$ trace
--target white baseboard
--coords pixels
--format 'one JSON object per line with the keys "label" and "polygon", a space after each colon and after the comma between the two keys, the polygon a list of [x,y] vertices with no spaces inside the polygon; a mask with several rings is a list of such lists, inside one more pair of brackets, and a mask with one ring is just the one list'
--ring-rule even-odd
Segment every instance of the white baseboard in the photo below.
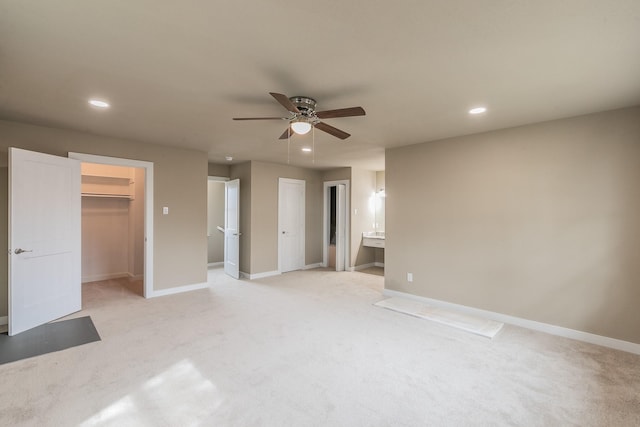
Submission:
{"label": "white baseboard", "polygon": [[354,272],[352,271],[358,271],[366,269],[372,267],[376,266],[375,263],[366,263],[368,264],[363,264],[352,267],[350,267],[349,266],[348,271]]}
{"label": "white baseboard", "polygon": [[208,263],[208,267],[211,268],[209,267],[214,267],[223,266],[224,264],[224,262],[211,262],[213,263]]}
{"label": "white baseboard", "polygon": [[200,283],[182,286],[175,287],[166,289],[157,290],[153,290],[150,296],[147,296],[147,298],[152,298],[169,295],[192,291],[207,288],[210,286],[207,282],[202,282],[204,283]]}
{"label": "white baseboard", "polygon": [[521,318],[481,309],[415,295],[393,290],[384,289],[383,294],[387,296],[402,297],[412,299],[434,306],[456,310],[466,314],[477,316],[492,320],[510,324],[533,330],[602,346],[631,353],[640,355],[640,344],[630,342],[576,330],[554,325]]}
{"label": "white baseboard", "polygon": [[318,268],[322,267],[322,263],[316,263],[312,264],[309,264],[303,267],[302,270],[306,270]]}
{"label": "white baseboard", "polygon": [[144,274],[133,275],[132,273],[128,273],[129,279],[133,281],[134,280],[143,280],[144,278]]}
{"label": "white baseboard", "polygon": [[380,267],[384,268],[385,264],[380,262],[376,262],[374,263],[375,267]]}
{"label": "white baseboard", "polygon": [[8,323],[8,316],[1,316],[0,319],[0,325],[7,325]]}
{"label": "white baseboard", "polygon": [[101,274],[86,276],[82,277],[82,283],[86,283],[98,281],[114,279],[126,277],[130,277],[130,273],[126,272],[121,272],[119,273],[115,273]]}
{"label": "white baseboard", "polygon": [[282,273],[278,271],[268,271],[270,272],[265,272],[252,274],[242,273],[242,275],[250,280],[258,279],[263,278],[280,275]]}

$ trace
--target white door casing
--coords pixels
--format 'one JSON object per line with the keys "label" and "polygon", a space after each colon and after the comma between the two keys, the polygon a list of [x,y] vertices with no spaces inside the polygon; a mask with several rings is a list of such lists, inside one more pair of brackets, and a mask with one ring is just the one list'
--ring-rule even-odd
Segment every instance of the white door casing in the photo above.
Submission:
{"label": "white door casing", "polygon": [[240,179],[230,180],[225,182],[225,210],[224,265],[224,270],[226,274],[237,279],[239,278],[239,244],[241,232],[239,227],[240,221]]}
{"label": "white door casing", "polygon": [[80,162],[76,160],[13,148],[9,148],[9,297],[9,335],[16,334],[80,310],[81,306],[81,193]]}
{"label": "white door casing", "polygon": [[[342,227],[337,224],[336,237],[336,270],[341,263],[338,259],[338,252],[340,247],[343,247],[343,255],[340,257],[343,262],[345,271],[350,268],[350,262],[349,257],[350,227],[349,204],[350,184],[349,180],[339,180],[335,181],[324,181],[324,188],[323,230],[323,266],[327,268],[328,264],[329,232],[330,226],[330,187],[344,186],[344,199],[339,198],[338,188],[336,188],[337,209],[336,216],[336,220],[344,219]],[[338,229],[343,230],[342,237],[338,235]]]}
{"label": "white door casing", "polygon": [[154,182],[154,166],[153,162],[81,153],[73,152],[69,152],[69,158],[76,159],[82,162],[111,165],[144,169],[145,173],[144,184],[144,265],[143,292],[145,298],[150,298],[156,296],[154,289]]}
{"label": "white door casing", "polygon": [[346,187],[343,183],[336,186],[336,264],[336,271],[345,271],[346,265],[345,261],[346,249],[345,237],[346,231]]}
{"label": "white door casing", "polygon": [[278,266],[281,273],[302,269],[305,265],[305,181],[285,178],[279,178],[278,209]]}

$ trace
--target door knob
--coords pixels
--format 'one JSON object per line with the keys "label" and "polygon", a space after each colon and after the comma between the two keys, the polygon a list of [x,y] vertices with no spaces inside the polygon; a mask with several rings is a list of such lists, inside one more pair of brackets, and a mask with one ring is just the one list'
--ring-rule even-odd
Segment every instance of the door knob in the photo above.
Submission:
{"label": "door knob", "polygon": [[33,252],[33,250],[26,250],[19,248],[14,251],[15,254],[19,254],[27,252]]}

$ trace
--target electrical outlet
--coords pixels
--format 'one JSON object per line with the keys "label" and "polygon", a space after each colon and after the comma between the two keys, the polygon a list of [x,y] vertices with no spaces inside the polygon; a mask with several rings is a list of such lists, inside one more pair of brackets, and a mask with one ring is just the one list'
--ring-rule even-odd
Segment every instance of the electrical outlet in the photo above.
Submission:
{"label": "electrical outlet", "polygon": [[413,273],[409,273],[411,272],[407,273],[407,281],[409,282],[413,282]]}

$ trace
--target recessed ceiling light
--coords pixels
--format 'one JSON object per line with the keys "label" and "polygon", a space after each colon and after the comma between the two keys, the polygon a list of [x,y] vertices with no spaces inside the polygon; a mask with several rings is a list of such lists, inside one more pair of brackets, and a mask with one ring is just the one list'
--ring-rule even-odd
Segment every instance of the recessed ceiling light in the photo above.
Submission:
{"label": "recessed ceiling light", "polygon": [[108,102],[101,100],[95,99],[91,99],[88,101],[90,105],[100,108],[106,108],[110,107],[110,104]]}
{"label": "recessed ceiling light", "polygon": [[302,151],[305,152],[311,152],[312,150],[312,149],[308,147],[306,147],[302,148]]}
{"label": "recessed ceiling light", "polygon": [[487,109],[486,107],[477,107],[469,110],[469,114],[475,115],[484,113],[488,110]]}
{"label": "recessed ceiling light", "polygon": [[231,156],[226,156],[225,159],[227,161],[232,161],[233,159],[233,157]]}

